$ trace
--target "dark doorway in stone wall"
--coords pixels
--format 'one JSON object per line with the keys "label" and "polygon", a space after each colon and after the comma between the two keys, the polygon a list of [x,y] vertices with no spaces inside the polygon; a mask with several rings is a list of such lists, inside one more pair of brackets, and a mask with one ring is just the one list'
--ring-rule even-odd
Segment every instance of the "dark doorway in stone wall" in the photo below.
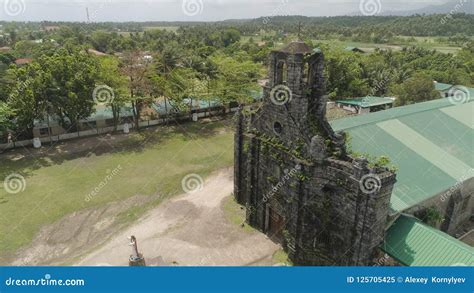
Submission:
{"label": "dark doorway in stone wall", "polygon": [[283,131],[283,127],[281,123],[279,122],[274,122],[273,129],[275,133],[275,134],[280,135],[281,135],[282,131]]}
{"label": "dark doorway in stone wall", "polygon": [[283,239],[283,231],[285,227],[285,223],[284,218],[276,212],[270,207],[267,208],[268,221],[267,234],[272,240],[277,242],[282,243]]}

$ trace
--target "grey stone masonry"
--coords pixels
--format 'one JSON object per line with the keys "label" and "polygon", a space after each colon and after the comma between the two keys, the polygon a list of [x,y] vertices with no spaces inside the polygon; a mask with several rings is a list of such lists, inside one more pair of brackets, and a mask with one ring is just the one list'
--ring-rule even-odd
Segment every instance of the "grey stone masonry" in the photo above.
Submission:
{"label": "grey stone masonry", "polygon": [[318,50],[309,50],[309,46],[301,42],[289,43],[284,50],[273,51],[270,56],[269,81],[264,88],[264,101],[260,107],[241,108],[237,114],[235,139],[234,194],[237,201],[246,207],[248,223],[282,244],[295,265],[371,265],[376,255],[378,248],[383,240],[387,224],[390,197],[396,178],[394,173],[383,167],[374,167],[362,158],[352,158],[346,151],[344,133],[334,133],[326,119],[326,99],[323,73],[324,55]]}

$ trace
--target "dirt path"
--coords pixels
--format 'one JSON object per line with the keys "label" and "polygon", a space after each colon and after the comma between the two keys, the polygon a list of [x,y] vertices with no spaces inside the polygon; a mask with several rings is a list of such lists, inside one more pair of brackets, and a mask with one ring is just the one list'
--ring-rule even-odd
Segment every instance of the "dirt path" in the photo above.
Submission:
{"label": "dirt path", "polygon": [[128,258],[131,252],[127,237],[133,235],[137,237],[140,252],[144,254],[147,265],[209,265],[214,266],[273,265],[272,255],[280,247],[258,232],[246,230],[228,220],[223,207],[224,200],[231,195],[233,186],[232,179],[232,169],[221,170],[206,181],[202,190],[195,193],[182,195],[169,200],[147,214],[130,227],[118,233],[98,249],[82,258],[76,265],[85,266],[128,265]]}

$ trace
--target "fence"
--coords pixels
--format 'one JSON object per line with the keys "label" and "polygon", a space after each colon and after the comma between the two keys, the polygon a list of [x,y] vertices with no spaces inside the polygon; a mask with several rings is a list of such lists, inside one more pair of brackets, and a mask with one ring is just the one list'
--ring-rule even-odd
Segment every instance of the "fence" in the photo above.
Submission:
{"label": "fence", "polygon": [[[191,121],[194,114],[196,114],[198,118],[206,118],[208,117],[222,114],[233,113],[237,111],[239,107],[227,109],[222,107],[211,107],[213,108],[201,109],[188,113],[178,113],[174,115],[163,116],[157,120],[148,120],[139,122],[139,128],[146,128],[166,124],[170,122],[179,123]],[[113,133],[116,127],[105,127],[103,128],[98,128],[70,133],[65,133],[63,134],[39,138],[42,144],[59,142],[78,138],[89,137],[104,134]],[[15,141],[8,143],[0,144],[0,153],[6,150],[15,148],[33,146],[33,139],[29,139],[31,140]],[[123,131],[125,124],[117,125],[117,131]],[[125,123],[129,125],[129,129],[131,130],[135,128],[135,123]]]}

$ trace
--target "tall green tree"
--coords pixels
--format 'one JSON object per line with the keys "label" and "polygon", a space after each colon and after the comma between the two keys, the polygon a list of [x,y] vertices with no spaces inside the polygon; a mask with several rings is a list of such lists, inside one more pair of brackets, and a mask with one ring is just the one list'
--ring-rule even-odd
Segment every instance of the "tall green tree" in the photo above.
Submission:
{"label": "tall green tree", "polygon": [[259,72],[260,66],[249,60],[242,60],[240,61],[228,56],[220,55],[215,55],[209,59],[215,64],[216,70],[216,78],[211,83],[211,91],[214,96],[219,99],[222,103],[226,104],[233,101],[241,103],[246,103],[251,101],[251,91],[258,89],[257,81],[259,77]]}
{"label": "tall green tree", "polygon": [[79,51],[71,52],[62,50],[52,56],[46,56],[39,59],[38,61],[45,72],[51,75],[52,81],[48,86],[50,87],[49,92],[48,101],[53,113],[59,117],[62,126],[73,131],[77,130],[77,124],[78,120],[86,118],[94,112],[95,108],[95,102],[93,98],[93,94],[99,75],[99,64],[95,58]]}
{"label": "tall green tree", "polygon": [[126,52],[121,60],[121,64],[120,66],[122,74],[127,77],[127,87],[129,96],[129,100],[132,106],[135,125],[137,131],[140,129],[139,124],[143,107],[150,102],[149,89],[150,84],[148,78],[150,76],[152,68],[152,64],[150,59],[145,57],[142,52],[136,50],[132,51]]}
{"label": "tall green tree", "polygon": [[106,101],[106,105],[112,109],[114,125],[115,131],[120,121],[120,117],[121,109],[129,102],[128,98],[127,87],[127,78],[121,73],[120,68],[120,64],[119,60],[115,57],[111,56],[105,57],[99,57],[100,69],[98,75],[98,80],[97,85],[106,85],[112,89],[111,98]]}
{"label": "tall green tree", "polygon": [[52,99],[52,90],[53,79],[51,73],[43,69],[39,63],[35,62],[23,67],[14,67],[7,71],[7,78],[10,82],[8,88],[8,94],[7,101],[9,108],[15,112],[14,129],[18,136],[21,135],[28,137],[32,137],[32,131],[35,119],[41,119],[46,112],[48,103],[48,99]]}
{"label": "tall green tree", "polygon": [[70,52],[66,50],[60,50],[52,56],[44,56],[33,62],[23,67],[15,67],[9,70],[10,79],[15,81],[10,88],[8,102],[16,114],[16,124],[22,130],[31,131],[35,119],[42,119],[49,114],[53,114],[59,118],[59,122],[65,129],[73,131],[77,130],[77,121],[88,117],[93,113],[95,103],[92,96],[98,75],[98,64],[91,56],[78,52]]}
{"label": "tall green tree", "polygon": [[416,73],[410,78],[401,84],[396,84],[391,87],[391,93],[398,99],[394,102],[398,106],[407,105],[431,100],[435,99],[440,98],[439,93],[435,90],[434,86],[433,81],[429,76],[420,73]]}
{"label": "tall green tree", "polygon": [[13,125],[12,118],[15,112],[11,109],[9,105],[5,102],[0,101],[0,132],[6,133],[5,132],[9,129],[13,127]]}

